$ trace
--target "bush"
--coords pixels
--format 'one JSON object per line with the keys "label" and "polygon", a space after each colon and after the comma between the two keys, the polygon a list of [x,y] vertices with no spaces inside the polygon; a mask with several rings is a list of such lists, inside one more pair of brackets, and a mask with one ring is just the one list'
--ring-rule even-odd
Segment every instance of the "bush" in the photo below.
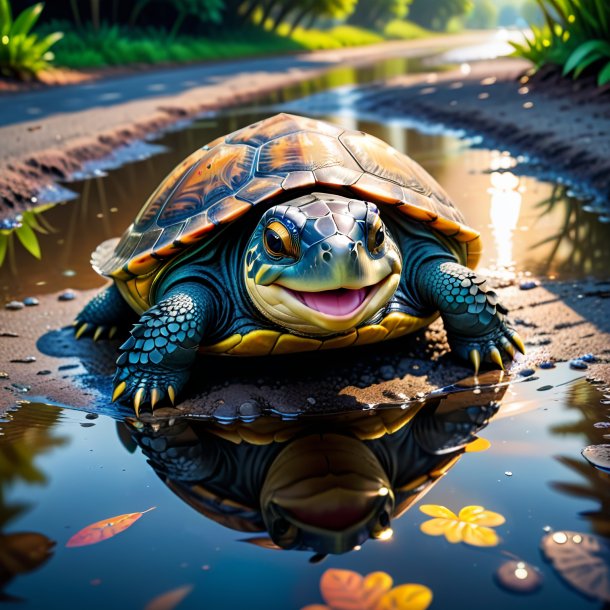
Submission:
{"label": "bush", "polygon": [[59,32],[50,33],[39,40],[38,34],[30,33],[43,9],[44,3],[38,3],[24,10],[13,20],[10,0],[0,0],[0,73],[6,76],[15,77],[23,79],[30,79],[49,67],[54,55],[49,49],[62,38],[63,34]]}
{"label": "bush", "polygon": [[387,38],[394,39],[403,39],[407,40],[427,37],[431,35],[431,32],[409,21],[403,20],[393,20],[387,24],[384,30],[384,34]]}
{"label": "bush", "polygon": [[545,26],[541,28],[531,24],[532,36],[523,44],[513,44],[516,54],[533,62],[536,68],[551,64],[561,67],[564,75],[571,74],[576,79],[584,73],[594,73],[600,86],[610,83],[610,4],[604,0],[537,0],[545,18]]}

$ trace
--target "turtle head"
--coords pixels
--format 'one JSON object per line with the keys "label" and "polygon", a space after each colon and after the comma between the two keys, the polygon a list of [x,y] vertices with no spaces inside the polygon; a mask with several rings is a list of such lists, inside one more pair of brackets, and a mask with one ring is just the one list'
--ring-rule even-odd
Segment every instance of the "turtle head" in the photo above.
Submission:
{"label": "turtle head", "polygon": [[383,222],[376,204],[327,194],[315,193],[273,207],[265,212],[249,240],[244,259],[244,275],[246,288],[255,305],[267,318],[284,327],[307,335],[326,335],[351,329],[373,316],[389,301],[398,286],[402,267],[400,251]]}

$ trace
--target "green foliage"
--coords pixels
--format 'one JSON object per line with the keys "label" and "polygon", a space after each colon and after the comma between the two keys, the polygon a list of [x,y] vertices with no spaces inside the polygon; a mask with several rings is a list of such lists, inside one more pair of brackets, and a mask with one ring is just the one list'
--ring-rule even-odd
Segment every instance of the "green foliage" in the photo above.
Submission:
{"label": "green foliage", "polygon": [[345,26],[337,26],[329,30],[307,29],[296,28],[291,34],[291,38],[303,48],[309,50],[337,49],[343,47],[358,46],[377,43],[383,41],[383,37],[373,32],[358,27],[343,25]]}
{"label": "green foliage", "polygon": [[498,9],[492,0],[475,0],[473,9],[468,15],[465,22],[465,25],[470,28],[479,29],[488,29],[493,27],[497,24],[498,18]]}
{"label": "green foliage", "polygon": [[457,17],[457,18],[466,16],[473,7],[472,0],[413,0],[409,12],[409,19],[419,25],[427,29],[438,31],[446,31],[450,21]]}
{"label": "green foliage", "polygon": [[44,6],[42,2],[25,9],[13,20],[12,11],[10,0],[0,0],[0,73],[6,76],[11,76],[24,79],[31,78],[49,67],[50,62],[54,59],[53,53],[49,50],[63,35],[59,32],[50,33],[42,38],[31,32]]}
{"label": "green foliage", "polygon": [[427,37],[431,35],[429,31],[409,21],[396,19],[396,20],[391,21],[384,27],[384,37],[391,39],[403,39],[407,40]]}
{"label": "green foliage", "polygon": [[373,28],[382,30],[389,21],[404,19],[407,15],[412,0],[358,0],[355,10],[350,17],[348,22],[358,26]]}
{"label": "green foliage", "polygon": [[559,66],[564,75],[572,74],[575,79],[586,73],[591,73],[597,75],[597,81],[600,86],[610,83],[610,5],[604,0],[537,0],[547,22],[543,28],[531,25],[532,35],[522,44],[514,44],[515,54],[528,59],[538,68],[549,64]]}
{"label": "green foliage", "polygon": [[54,206],[47,205],[40,206],[33,210],[24,212],[17,220],[16,224],[11,228],[0,230],[0,268],[6,260],[7,253],[14,252],[15,237],[27,251],[37,259],[41,259],[41,251],[37,233],[46,234],[53,230],[44,219],[42,215],[45,211]]}

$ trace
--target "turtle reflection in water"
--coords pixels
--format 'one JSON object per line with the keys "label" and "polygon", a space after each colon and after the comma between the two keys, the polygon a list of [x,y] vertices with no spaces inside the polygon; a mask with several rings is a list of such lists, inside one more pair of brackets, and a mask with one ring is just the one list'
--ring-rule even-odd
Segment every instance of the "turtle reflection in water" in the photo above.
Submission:
{"label": "turtle reflection in water", "polygon": [[399,408],[383,409],[374,413],[353,413],[325,418],[306,418],[292,423],[266,417],[253,423],[216,426],[179,420],[171,425],[160,422],[149,424],[131,421],[124,424],[159,476],[174,493],[203,515],[234,530],[251,533],[268,532],[268,536],[253,537],[246,541],[270,548],[306,550],[320,555],[346,553],[370,538],[383,539],[392,536],[391,519],[399,517],[433,485],[459,458],[465,447],[496,412],[501,394],[491,391],[477,396],[477,405],[470,393],[458,393],[404,410]]}
{"label": "turtle reflection in water", "polygon": [[522,341],[504,319],[505,311],[480,276],[472,271],[481,253],[480,234],[469,227],[443,190],[418,164],[373,136],[302,117],[280,114],[227,135],[194,152],[161,183],[121,239],[103,243],[92,256],[93,268],[115,282],[93,299],[76,318],[76,336],[113,334],[134,309],[141,316],[118,357],[113,398],[130,401],[138,414],[140,406],[169,398],[172,403],[185,384],[197,352],[252,356],[346,347],[396,338],[424,327],[441,314],[453,352],[471,361],[477,371],[482,360],[502,365],[501,350],[514,357],[516,347],[523,351]]}

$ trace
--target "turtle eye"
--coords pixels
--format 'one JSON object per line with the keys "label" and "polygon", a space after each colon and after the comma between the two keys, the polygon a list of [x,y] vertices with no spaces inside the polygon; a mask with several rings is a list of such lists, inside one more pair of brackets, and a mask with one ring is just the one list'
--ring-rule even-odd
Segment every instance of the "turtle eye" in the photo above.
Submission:
{"label": "turtle eye", "polygon": [[372,224],[369,230],[368,241],[368,245],[369,251],[373,254],[378,254],[383,249],[383,245],[385,241],[385,229],[380,217],[378,215]]}
{"label": "turtle eye", "polygon": [[263,238],[266,251],[271,257],[276,258],[285,257],[298,258],[299,253],[297,240],[280,221],[273,221],[265,228]]}

